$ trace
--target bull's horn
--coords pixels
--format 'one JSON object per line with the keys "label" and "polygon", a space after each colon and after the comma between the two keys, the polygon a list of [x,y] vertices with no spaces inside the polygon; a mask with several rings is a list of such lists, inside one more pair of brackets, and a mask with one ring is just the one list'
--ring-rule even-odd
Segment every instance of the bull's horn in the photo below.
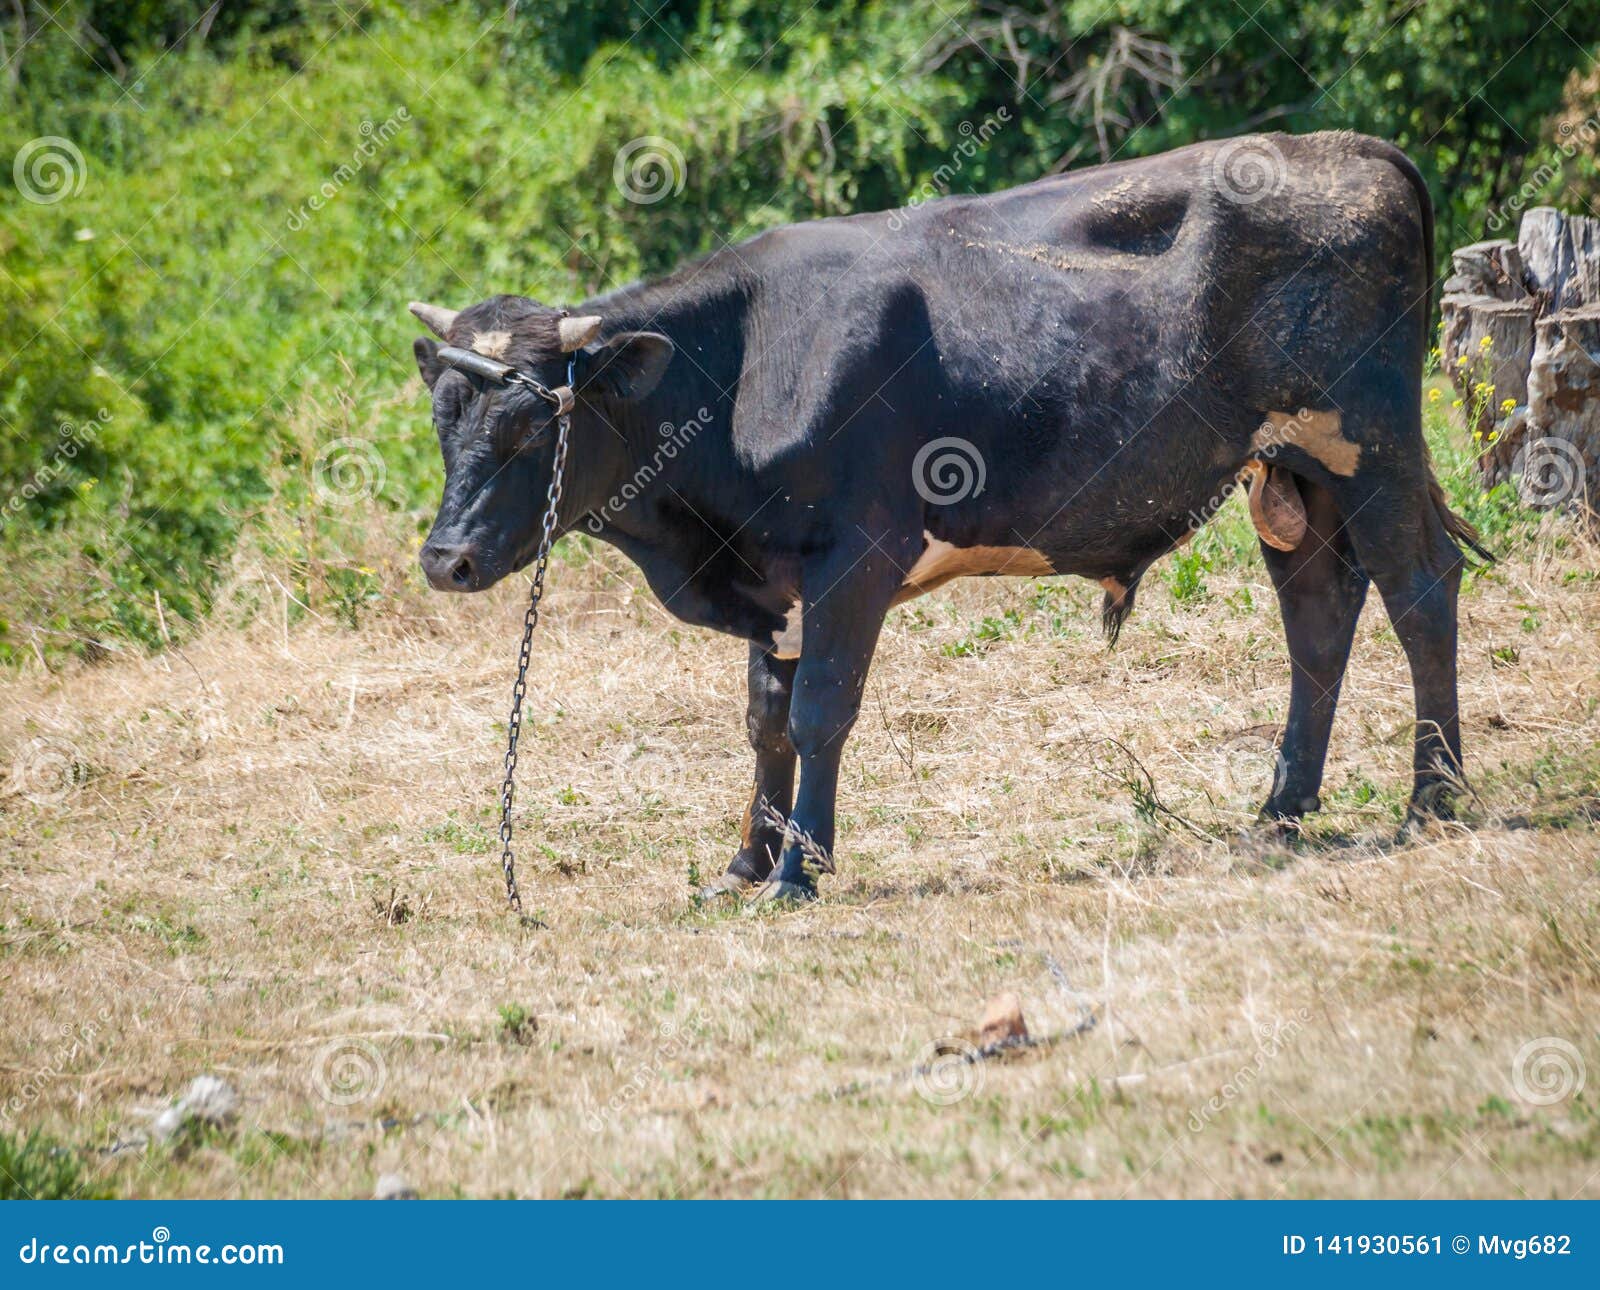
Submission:
{"label": "bull's horn", "polygon": [[579,317],[566,317],[559,320],[558,327],[560,350],[565,353],[574,352],[592,341],[598,333],[602,320],[599,316],[583,316]]}
{"label": "bull's horn", "polygon": [[409,305],[409,310],[431,330],[442,339],[448,338],[449,330],[458,316],[458,311],[422,302],[413,301]]}

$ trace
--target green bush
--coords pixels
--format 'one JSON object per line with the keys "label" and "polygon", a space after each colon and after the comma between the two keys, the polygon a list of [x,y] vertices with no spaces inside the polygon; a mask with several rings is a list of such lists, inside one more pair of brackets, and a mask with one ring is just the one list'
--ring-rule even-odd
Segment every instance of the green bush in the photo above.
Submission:
{"label": "green bush", "polygon": [[[938,186],[981,192],[1035,177],[1062,160],[1097,161],[1102,143],[1126,156],[1255,126],[1357,125],[1411,144],[1436,185],[1446,228],[1477,237],[1485,204],[1514,191],[1582,50],[1517,7],[1453,0],[1408,8],[1368,2],[1314,7],[1272,0],[1254,18],[1196,0],[1032,4],[1008,45],[986,0],[963,5],[956,23],[938,9],[854,0],[547,1],[538,5],[315,5],[279,0],[224,6],[85,0],[37,32],[43,16],[0,17],[9,69],[0,82],[0,155],[14,158],[43,136],[65,139],[82,155],[81,186],[46,204],[8,192],[0,209],[0,556],[0,655],[158,645],[210,610],[244,536],[292,577],[295,597],[353,622],[378,593],[369,582],[375,536],[402,547],[426,526],[439,473],[403,303],[419,296],[457,305],[506,289],[569,303],[784,221],[893,205]],[[670,186],[663,201],[630,202],[615,179],[619,149],[644,135],[664,139],[682,156],[654,177]],[[354,440],[356,473],[381,478],[375,509],[342,504],[339,444]],[[948,165],[975,125],[1004,108],[1014,122]],[[1573,0],[1564,27],[1592,31],[1597,0]],[[1138,70],[1166,59],[1183,72],[1161,85]],[[1019,53],[1029,58],[1024,89],[1014,77]]]}
{"label": "green bush", "polygon": [[79,1158],[73,1151],[36,1132],[25,1135],[0,1132],[0,1201],[21,1200],[104,1199],[109,1193],[91,1187],[85,1182]]}

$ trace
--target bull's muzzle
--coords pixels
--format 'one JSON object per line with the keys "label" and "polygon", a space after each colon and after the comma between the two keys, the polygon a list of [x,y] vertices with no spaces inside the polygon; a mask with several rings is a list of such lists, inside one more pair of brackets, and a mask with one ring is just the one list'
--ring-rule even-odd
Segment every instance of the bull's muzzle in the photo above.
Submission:
{"label": "bull's muzzle", "polygon": [[429,541],[420,551],[420,564],[430,584],[435,590],[451,592],[469,592],[479,590],[485,585],[479,554],[472,544],[443,544]]}

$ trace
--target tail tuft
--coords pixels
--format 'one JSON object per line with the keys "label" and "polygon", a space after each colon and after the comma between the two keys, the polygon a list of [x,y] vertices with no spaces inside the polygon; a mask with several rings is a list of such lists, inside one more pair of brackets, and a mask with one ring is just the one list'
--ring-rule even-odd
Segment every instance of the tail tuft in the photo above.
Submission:
{"label": "tail tuft", "polygon": [[1459,546],[1467,548],[1485,564],[1495,563],[1497,559],[1494,553],[1483,545],[1477,528],[1449,508],[1442,487],[1430,468],[1428,486],[1431,504],[1446,534]]}
{"label": "tail tuft", "polygon": [[1138,587],[1138,578],[1134,577],[1125,583],[1115,579],[1105,579],[1102,584],[1106,592],[1102,607],[1102,627],[1109,648],[1117,643],[1123,624],[1132,611]]}

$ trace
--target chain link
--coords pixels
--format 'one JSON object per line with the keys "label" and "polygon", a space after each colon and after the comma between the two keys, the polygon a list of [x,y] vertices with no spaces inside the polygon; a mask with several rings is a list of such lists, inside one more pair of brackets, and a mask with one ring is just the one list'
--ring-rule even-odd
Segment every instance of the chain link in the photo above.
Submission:
{"label": "chain link", "polygon": [[501,860],[508,903],[515,913],[522,915],[522,904],[515,874],[512,840],[513,832],[512,818],[522,712],[534,630],[537,625],[547,565],[553,541],[562,490],[570,427],[570,412],[563,412],[558,418],[558,434],[539,547],[533,571],[530,598],[526,611],[508,725],[508,739],[505,757],[505,774],[501,792],[500,836],[503,847]]}

